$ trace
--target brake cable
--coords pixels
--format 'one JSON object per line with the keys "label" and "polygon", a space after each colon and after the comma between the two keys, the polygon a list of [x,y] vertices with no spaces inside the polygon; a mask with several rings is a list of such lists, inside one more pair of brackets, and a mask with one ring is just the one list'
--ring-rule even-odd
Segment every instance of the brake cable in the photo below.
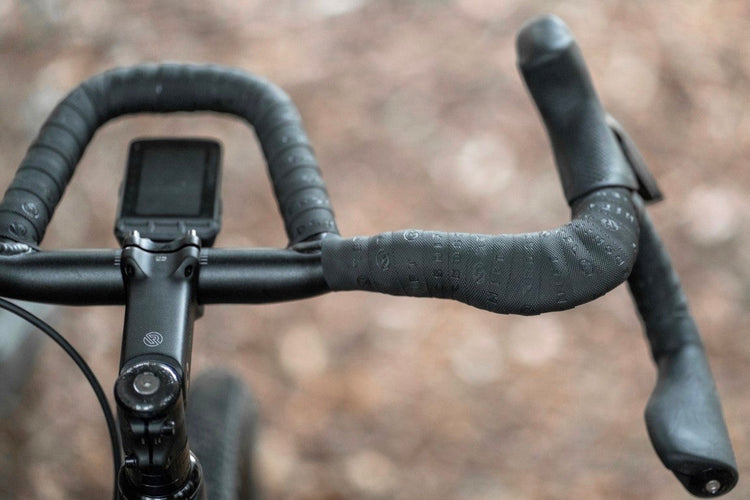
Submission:
{"label": "brake cable", "polygon": [[73,360],[86,378],[93,390],[104,414],[106,421],[113,452],[115,495],[117,490],[117,477],[121,463],[119,435],[117,431],[114,415],[100,383],[91,369],[82,357],[70,343],[57,331],[47,323],[29,311],[10,301],[0,298],[0,307],[12,313],[31,324],[43,332],[62,348]]}

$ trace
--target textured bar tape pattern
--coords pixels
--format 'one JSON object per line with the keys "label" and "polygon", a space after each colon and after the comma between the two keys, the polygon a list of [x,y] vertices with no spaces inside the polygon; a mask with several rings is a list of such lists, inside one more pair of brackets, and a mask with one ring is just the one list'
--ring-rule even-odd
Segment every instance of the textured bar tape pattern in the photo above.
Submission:
{"label": "textured bar tape pattern", "polygon": [[337,233],[331,206],[315,157],[295,106],[282,90],[268,81],[239,70],[225,67],[170,64],[152,64],[112,70],[90,78],[69,94],[55,109],[30,147],[0,206],[0,236],[20,242],[37,244],[42,240],[48,223],[84,151],[97,129],[109,120],[122,115],[143,112],[212,111],[232,114],[244,119],[254,127],[268,164],[269,171],[289,239],[293,244],[323,233]]}
{"label": "textured bar tape pattern", "polygon": [[545,124],[555,156],[556,164],[566,198],[569,203],[594,190],[606,187],[626,187],[633,190],[638,188],[637,180],[622,151],[614,134],[607,124],[606,115],[594,88],[581,51],[571,33],[561,20],[553,16],[542,16],[527,23],[520,31],[517,38],[518,65],[524,80]]}
{"label": "textured bar tape pattern", "polygon": [[551,311],[568,309],[602,295],[626,279],[637,256],[638,223],[630,192],[623,189],[604,189],[583,197],[573,205],[573,221],[551,231],[512,235],[485,235],[412,230],[385,233],[374,236],[344,239],[332,236],[323,240],[322,255],[324,277],[332,290],[364,290],[407,296],[451,298],[491,312],[530,315]]}

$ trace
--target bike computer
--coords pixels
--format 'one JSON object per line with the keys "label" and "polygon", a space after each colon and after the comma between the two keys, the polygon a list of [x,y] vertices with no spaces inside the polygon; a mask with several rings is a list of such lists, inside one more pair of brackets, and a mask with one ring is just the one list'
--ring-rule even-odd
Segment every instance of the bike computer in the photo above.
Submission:
{"label": "bike computer", "polygon": [[138,231],[141,236],[157,241],[171,241],[194,229],[204,246],[211,246],[220,229],[221,221],[220,182],[220,168],[221,146],[217,141],[206,139],[168,139],[139,139],[131,142],[125,177],[121,187],[119,211],[115,227],[115,234],[120,242],[132,231]]}

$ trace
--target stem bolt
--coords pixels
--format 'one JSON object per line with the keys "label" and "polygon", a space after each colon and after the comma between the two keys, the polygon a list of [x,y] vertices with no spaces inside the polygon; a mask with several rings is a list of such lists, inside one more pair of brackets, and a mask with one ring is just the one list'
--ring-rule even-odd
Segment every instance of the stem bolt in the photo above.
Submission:
{"label": "stem bolt", "polygon": [[137,375],[133,381],[133,388],[139,395],[147,396],[155,394],[158,390],[160,386],[160,380],[153,372],[147,371]]}
{"label": "stem bolt", "polygon": [[707,492],[712,495],[716,495],[720,490],[722,485],[721,484],[718,480],[712,479],[706,483],[704,487]]}

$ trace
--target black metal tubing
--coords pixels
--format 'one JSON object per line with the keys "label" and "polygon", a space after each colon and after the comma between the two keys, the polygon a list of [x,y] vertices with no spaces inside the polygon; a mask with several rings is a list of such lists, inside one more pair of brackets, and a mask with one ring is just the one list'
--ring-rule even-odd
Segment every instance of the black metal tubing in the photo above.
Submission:
{"label": "black metal tubing", "polygon": [[65,305],[123,305],[125,301],[125,292],[119,264],[121,250],[103,249],[69,251],[31,252],[10,256],[0,256],[0,296],[16,299]]}
{"label": "black metal tubing", "polygon": [[[269,303],[293,300],[316,296],[330,291],[323,275],[320,253],[303,253],[288,249],[219,249],[203,248],[200,255],[198,302],[202,304],[223,303]],[[125,289],[120,268],[121,250],[102,249],[94,250],[31,252],[10,256],[0,256],[0,296],[16,299],[67,305],[125,305]]]}
{"label": "black metal tubing", "polygon": [[320,253],[301,253],[293,250],[271,249],[238,250],[228,249],[203,249],[201,253],[198,298],[199,304],[254,304],[278,302],[308,298],[331,291],[323,276],[323,271]]}

